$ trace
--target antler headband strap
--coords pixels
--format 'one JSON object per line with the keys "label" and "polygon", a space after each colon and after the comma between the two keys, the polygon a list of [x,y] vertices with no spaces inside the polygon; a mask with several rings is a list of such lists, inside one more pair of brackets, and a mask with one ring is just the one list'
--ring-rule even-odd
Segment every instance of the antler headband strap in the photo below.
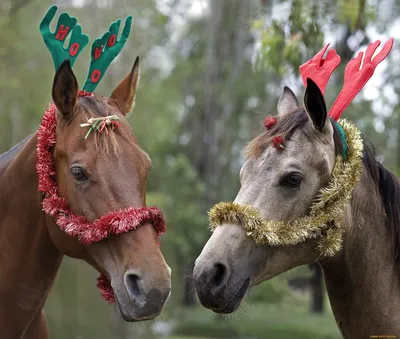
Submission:
{"label": "antler headband strap", "polygon": [[[372,76],[379,63],[385,59],[390,52],[394,41],[391,37],[385,44],[382,50],[372,59],[373,55],[380,44],[379,40],[369,44],[365,54],[363,64],[361,65],[364,53],[361,52],[347,64],[344,77],[344,84],[342,89],[330,110],[329,115],[333,120],[337,121],[340,117],[346,108],[365,85]],[[323,94],[327,84],[332,73],[340,63],[340,58],[334,49],[329,51],[323,60],[323,56],[330,44],[328,44],[310,60],[306,63],[300,66],[300,71],[303,81],[306,87],[306,79],[311,78],[319,87]]]}
{"label": "antler headband strap", "polygon": [[[78,56],[87,45],[89,41],[89,37],[82,33],[81,25],[77,24],[77,19],[64,12],[60,16],[58,20],[55,32],[50,32],[50,23],[53,19],[57,10],[57,6],[53,5],[47,12],[40,24],[40,31],[44,41],[51,54],[56,71],[63,61],[69,60],[72,67]],[[100,38],[97,39],[93,42],[91,52],[91,60],[89,68],[89,72],[82,90],[93,93],[110,64],[121,51],[130,33],[132,21],[132,17],[128,16],[125,22],[124,28],[119,39],[117,37],[120,28],[121,20],[119,19],[111,24],[108,31]],[[67,48],[64,47],[65,40],[72,31],[69,43]]]}

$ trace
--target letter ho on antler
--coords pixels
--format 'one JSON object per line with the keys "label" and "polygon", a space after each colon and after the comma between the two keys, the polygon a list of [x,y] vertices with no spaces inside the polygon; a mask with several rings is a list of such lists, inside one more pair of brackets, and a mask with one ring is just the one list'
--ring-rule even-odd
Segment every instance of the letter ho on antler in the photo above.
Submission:
{"label": "letter ho on antler", "polygon": [[[63,62],[67,59],[70,60],[71,68],[81,51],[85,48],[89,41],[89,37],[82,33],[81,25],[77,24],[77,19],[68,15],[67,13],[62,13],[58,20],[55,32],[50,32],[50,24],[56,14],[57,6],[53,5],[48,11],[40,23],[40,31],[44,41],[51,54],[56,71]],[[67,48],[64,47],[65,40],[72,31],[72,34]]]}
{"label": "letter ho on antler", "polygon": [[130,33],[132,21],[132,17],[128,16],[125,22],[125,26],[118,41],[117,36],[120,28],[121,20],[119,19],[111,24],[108,31],[100,38],[97,39],[93,42],[91,52],[91,59],[89,71],[86,81],[82,89],[89,92],[93,92],[102,78],[107,69],[116,56],[120,53]]}
{"label": "letter ho on antler", "polygon": [[[50,32],[50,24],[56,14],[57,6],[52,6],[48,11],[42,20],[40,26],[40,31],[44,41],[52,56],[56,71],[64,61],[68,59],[72,67],[77,58],[80,53],[89,42],[89,37],[82,33],[81,25],[77,24],[77,19],[68,15],[68,13],[62,13],[58,20],[55,32]],[[91,59],[89,72],[83,88],[84,91],[93,92],[97,86],[109,66],[122,49],[130,33],[132,22],[132,17],[128,16],[125,22],[125,26],[118,41],[117,36],[120,28],[121,20],[119,19],[111,24],[108,31],[102,37],[95,40],[92,45],[91,54]],[[64,47],[66,38],[72,32],[68,47]]]}

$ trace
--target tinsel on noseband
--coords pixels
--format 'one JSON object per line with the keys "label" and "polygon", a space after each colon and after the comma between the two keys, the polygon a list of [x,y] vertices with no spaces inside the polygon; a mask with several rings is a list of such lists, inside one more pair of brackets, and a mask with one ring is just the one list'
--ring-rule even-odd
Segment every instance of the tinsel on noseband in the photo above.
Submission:
{"label": "tinsel on noseband", "polygon": [[351,122],[341,119],[338,123],[346,133],[348,145],[348,158],[343,162],[342,155],[338,156],[328,185],[319,191],[308,215],[299,219],[291,221],[286,221],[263,220],[260,211],[253,207],[230,202],[221,202],[215,205],[209,212],[209,219],[212,231],[221,224],[228,223],[240,224],[255,241],[259,245],[269,245],[273,246],[284,245],[294,245],[309,239],[318,239],[318,250],[322,256],[332,256],[341,249],[342,242],[344,211],[346,205],[350,202],[353,189],[361,177],[363,144],[359,130]]}
{"label": "tinsel on noseband", "polygon": [[[96,220],[92,221],[87,220],[84,216],[73,214],[69,209],[67,201],[58,195],[58,188],[56,180],[56,170],[53,158],[53,152],[56,142],[56,131],[57,127],[56,114],[56,108],[54,104],[50,104],[45,113],[38,131],[37,158],[36,170],[38,175],[38,185],[39,191],[43,192],[43,196],[42,207],[44,211],[55,218],[56,222],[61,229],[69,235],[77,238],[82,244],[87,245],[100,241],[106,238],[112,234],[116,235],[130,231],[147,222],[152,224],[158,236],[164,233],[166,228],[162,213],[158,208],[145,206],[138,208],[132,207],[108,213]],[[113,291],[108,278],[103,275],[98,279],[98,287],[101,289],[103,297],[110,302],[114,301]],[[80,96],[94,96],[90,92],[80,91]]]}

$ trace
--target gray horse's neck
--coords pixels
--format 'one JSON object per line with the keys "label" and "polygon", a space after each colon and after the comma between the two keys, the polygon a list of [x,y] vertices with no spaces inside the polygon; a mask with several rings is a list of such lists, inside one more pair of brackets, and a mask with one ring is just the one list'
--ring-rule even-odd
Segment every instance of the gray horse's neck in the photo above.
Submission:
{"label": "gray horse's neck", "polygon": [[386,221],[385,212],[378,189],[365,169],[361,179],[354,191],[351,205],[346,211],[346,230],[343,249],[335,258],[322,262],[328,293],[335,318],[344,338],[349,339],[368,338],[372,336],[393,335],[400,337],[400,277],[394,263],[392,237],[389,229],[385,227]]}
{"label": "gray horse's neck", "polygon": [[1,338],[44,338],[31,330],[38,332],[41,325],[41,310],[55,278],[56,273],[62,258],[61,254],[53,244],[48,233],[44,214],[41,209],[40,195],[37,188],[38,184],[35,168],[36,160],[36,147],[37,139],[35,135],[26,139],[18,145],[0,157],[0,277],[0,328]]}

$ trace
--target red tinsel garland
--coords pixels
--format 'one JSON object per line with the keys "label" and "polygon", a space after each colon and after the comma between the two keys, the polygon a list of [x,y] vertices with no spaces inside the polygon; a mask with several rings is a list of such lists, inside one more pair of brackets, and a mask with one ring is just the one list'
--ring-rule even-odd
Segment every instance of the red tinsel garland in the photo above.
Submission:
{"label": "red tinsel garland", "polygon": [[100,289],[102,297],[108,302],[111,304],[115,303],[115,296],[109,280],[105,275],[101,274],[97,279],[97,284],[96,286]]}
{"label": "red tinsel garland", "polygon": [[[165,232],[166,228],[162,213],[158,208],[145,206],[138,208],[133,207],[109,213],[96,220],[92,221],[87,220],[84,216],[74,214],[70,211],[66,200],[58,195],[58,187],[55,179],[56,171],[53,159],[53,151],[56,141],[56,130],[57,126],[56,117],[56,108],[54,104],[50,104],[45,113],[38,131],[37,158],[36,169],[38,176],[38,190],[44,193],[44,198],[42,202],[43,211],[56,218],[56,222],[63,231],[70,235],[76,237],[83,245],[88,245],[106,238],[110,235],[124,233],[135,229],[142,224],[148,222],[152,224],[158,236],[162,235]],[[113,291],[109,279],[102,274],[98,279],[97,285],[100,289],[104,299],[111,303],[115,301]],[[79,96],[92,96],[95,94],[84,91],[80,91]]]}

